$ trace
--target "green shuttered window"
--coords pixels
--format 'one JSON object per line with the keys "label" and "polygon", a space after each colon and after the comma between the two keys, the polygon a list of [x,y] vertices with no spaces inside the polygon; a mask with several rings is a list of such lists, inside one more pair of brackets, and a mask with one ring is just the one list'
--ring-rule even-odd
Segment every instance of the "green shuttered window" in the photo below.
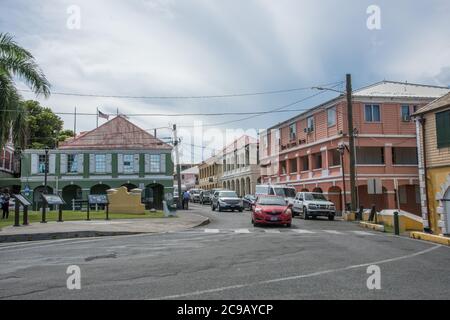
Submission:
{"label": "green shuttered window", "polygon": [[439,148],[450,147],[450,110],[445,110],[447,111],[440,112],[435,114],[436,118],[436,127],[437,143],[437,147]]}

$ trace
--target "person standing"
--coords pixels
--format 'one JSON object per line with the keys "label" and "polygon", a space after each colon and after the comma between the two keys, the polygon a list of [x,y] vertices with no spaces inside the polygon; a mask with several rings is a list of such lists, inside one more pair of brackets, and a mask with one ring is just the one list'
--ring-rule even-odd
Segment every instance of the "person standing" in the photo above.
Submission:
{"label": "person standing", "polygon": [[182,204],[182,208],[188,210],[188,206],[190,198],[190,195],[188,191],[186,191],[183,193]]}
{"label": "person standing", "polygon": [[8,219],[9,217],[9,200],[10,198],[8,193],[4,193],[2,199],[3,197],[2,204],[2,212],[3,210],[2,217],[4,219]]}

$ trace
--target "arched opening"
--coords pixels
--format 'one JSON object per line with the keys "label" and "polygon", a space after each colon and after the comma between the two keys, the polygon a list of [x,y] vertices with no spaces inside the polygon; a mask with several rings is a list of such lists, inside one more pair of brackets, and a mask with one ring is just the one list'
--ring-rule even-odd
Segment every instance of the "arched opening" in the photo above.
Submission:
{"label": "arched opening", "polygon": [[111,187],[105,184],[97,184],[93,186],[92,186],[90,190],[90,194],[107,194],[107,190]]}
{"label": "arched opening", "polygon": [[310,191],[306,188],[304,188],[300,190],[302,191],[300,192],[308,192]]}
{"label": "arched opening", "polygon": [[[43,194],[45,190],[45,187],[43,186],[37,186],[33,191],[33,210],[40,210],[38,209],[42,208],[43,200],[41,196],[42,192]],[[53,194],[53,188],[47,186],[47,194]]]}
{"label": "arched opening", "polygon": [[164,199],[164,186],[156,183],[157,184],[150,184],[145,187],[143,194],[143,202],[145,203],[146,209],[151,209],[162,210],[163,206],[162,202]]}
{"label": "arched opening", "polygon": [[62,197],[65,203],[66,203],[63,207],[64,210],[71,210],[73,209],[73,205],[72,200],[81,200],[82,198],[82,190],[80,186],[76,185],[66,185],[62,190]]}
{"label": "arched opening", "polygon": [[246,193],[248,194],[252,194],[252,191],[250,179],[248,176],[246,179],[246,184],[245,182],[246,188]]}
{"label": "arched opening", "polygon": [[235,183],[233,179],[231,182],[230,188],[231,186],[231,190],[232,190],[236,191],[235,187]]}
{"label": "arched opening", "polygon": [[126,187],[128,192],[133,189],[139,188],[134,184],[130,183],[126,183],[126,184],[121,185],[125,187]]}
{"label": "arched opening", "polygon": [[323,193],[323,190],[319,187],[315,187],[312,192],[319,193]]}
{"label": "arched opening", "polygon": [[329,188],[328,193],[328,199],[335,204],[336,210],[341,211],[343,211],[344,210],[342,198],[342,192],[340,187],[336,186],[333,186]]}
{"label": "arched opening", "polygon": [[227,186],[225,180],[223,183],[223,188],[225,188],[226,190]]}
{"label": "arched opening", "polygon": [[236,185],[236,189],[235,190],[237,195],[240,196],[240,183],[239,179],[237,179],[235,185]]}

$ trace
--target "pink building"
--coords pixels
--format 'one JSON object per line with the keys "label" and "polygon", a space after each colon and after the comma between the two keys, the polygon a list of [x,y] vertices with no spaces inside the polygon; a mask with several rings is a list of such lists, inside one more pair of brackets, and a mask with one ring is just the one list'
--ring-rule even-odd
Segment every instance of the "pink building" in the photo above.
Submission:
{"label": "pink building", "polygon": [[[369,209],[375,203],[377,210],[399,207],[403,210],[420,215],[420,200],[415,123],[410,120],[410,116],[414,111],[450,91],[448,88],[387,81],[383,81],[360,89],[353,92],[353,110],[355,133],[356,165],[356,175],[359,204]],[[343,152],[344,171],[341,164],[341,155],[338,148],[341,145],[348,145],[346,102],[345,96],[341,95],[270,128],[260,135],[261,165],[262,182],[266,183],[294,185],[297,190],[324,192],[342,211],[343,203],[350,203],[349,160],[348,150]],[[344,184],[345,180],[346,195],[344,195]]]}

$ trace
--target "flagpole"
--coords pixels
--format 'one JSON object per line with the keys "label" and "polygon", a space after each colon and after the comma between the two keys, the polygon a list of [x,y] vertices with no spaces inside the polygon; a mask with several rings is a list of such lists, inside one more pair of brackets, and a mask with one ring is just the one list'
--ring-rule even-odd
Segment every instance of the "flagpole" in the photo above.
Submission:
{"label": "flagpole", "polygon": [[76,136],[76,106],[74,109],[74,131],[73,129],[74,133],[74,136]]}
{"label": "flagpole", "polygon": [[98,107],[95,109],[97,110],[96,115],[96,126],[98,129],[98,113],[99,115]]}

